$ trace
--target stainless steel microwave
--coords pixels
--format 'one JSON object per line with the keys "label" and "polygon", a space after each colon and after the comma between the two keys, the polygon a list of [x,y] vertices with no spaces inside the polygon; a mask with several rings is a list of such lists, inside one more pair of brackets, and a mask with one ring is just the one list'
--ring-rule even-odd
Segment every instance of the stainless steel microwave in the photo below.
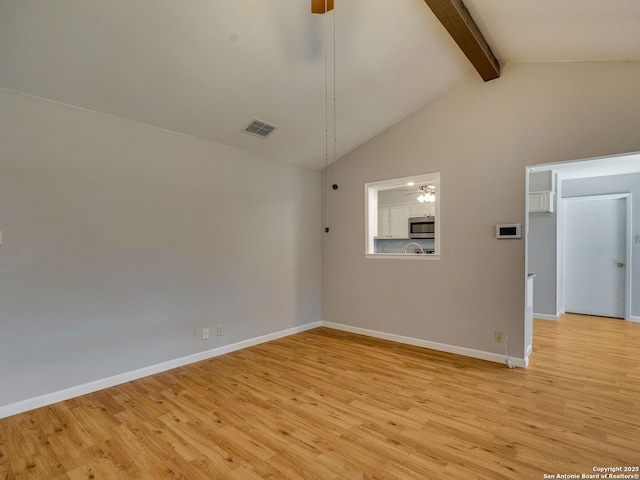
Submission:
{"label": "stainless steel microwave", "polygon": [[431,239],[435,238],[435,216],[421,216],[419,217],[410,217],[408,220],[408,228],[409,238],[416,239]]}

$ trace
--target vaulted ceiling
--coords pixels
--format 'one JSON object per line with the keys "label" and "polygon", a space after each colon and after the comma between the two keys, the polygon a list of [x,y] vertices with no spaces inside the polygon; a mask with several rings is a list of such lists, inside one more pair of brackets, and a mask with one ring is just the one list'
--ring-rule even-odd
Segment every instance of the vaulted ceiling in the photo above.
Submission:
{"label": "vaulted ceiling", "polygon": [[[477,72],[423,0],[337,0],[334,10],[321,16],[310,13],[310,0],[135,0],[0,0],[0,87],[249,150],[285,161],[320,169],[334,158],[332,142],[327,146],[325,129],[332,138],[335,117],[336,157],[344,155]],[[465,4],[500,63],[511,62],[640,60],[640,0],[465,0]],[[255,118],[277,125],[278,129],[264,140],[241,132]],[[333,106],[335,64],[335,113]]]}

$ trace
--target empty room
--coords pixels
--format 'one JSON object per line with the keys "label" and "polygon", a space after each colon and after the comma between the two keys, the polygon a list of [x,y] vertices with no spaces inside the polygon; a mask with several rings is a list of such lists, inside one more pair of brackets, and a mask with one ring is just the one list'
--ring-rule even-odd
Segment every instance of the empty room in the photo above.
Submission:
{"label": "empty room", "polygon": [[640,478],[640,59],[640,3],[633,0],[504,1],[486,0],[322,0],[96,1],[0,0],[0,478],[15,479],[439,479]]}

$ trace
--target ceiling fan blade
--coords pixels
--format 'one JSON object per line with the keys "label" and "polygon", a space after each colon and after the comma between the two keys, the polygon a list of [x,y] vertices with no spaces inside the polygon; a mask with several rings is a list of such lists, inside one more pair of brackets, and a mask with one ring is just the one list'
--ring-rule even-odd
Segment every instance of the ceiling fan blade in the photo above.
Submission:
{"label": "ceiling fan blade", "polygon": [[311,12],[317,14],[323,14],[333,9],[334,7],[334,0],[311,0]]}

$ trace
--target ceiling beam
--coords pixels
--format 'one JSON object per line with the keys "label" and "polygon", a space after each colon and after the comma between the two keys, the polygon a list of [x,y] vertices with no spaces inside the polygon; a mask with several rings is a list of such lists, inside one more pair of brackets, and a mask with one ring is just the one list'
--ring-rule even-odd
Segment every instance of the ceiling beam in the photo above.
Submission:
{"label": "ceiling beam", "polygon": [[334,0],[311,0],[311,9],[312,13],[323,14],[333,9],[334,7]]}
{"label": "ceiling beam", "polygon": [[485,82],[498,78],[500,74],[500,65],[473,19],[461,0],[424,0],[467,57]]}

